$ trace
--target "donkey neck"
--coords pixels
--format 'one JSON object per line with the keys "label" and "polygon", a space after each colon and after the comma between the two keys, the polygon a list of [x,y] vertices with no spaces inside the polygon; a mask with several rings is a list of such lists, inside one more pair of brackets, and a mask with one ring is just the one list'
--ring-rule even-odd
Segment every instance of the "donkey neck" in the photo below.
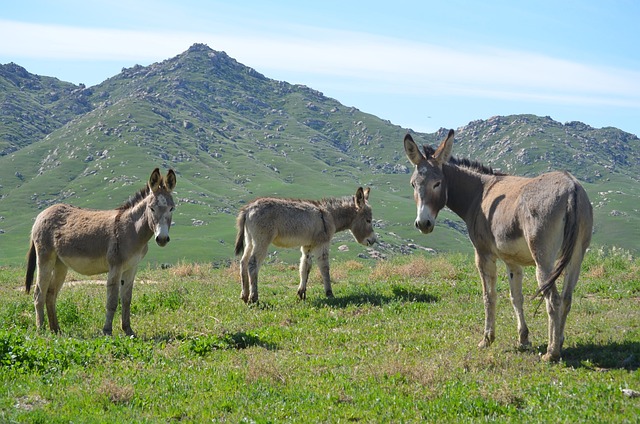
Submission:
{"label": "donkey neck", "polygon": [[484,188],[496,176],[480,173],[468,168],[459,166],[452,164],[444,164],[443,170],[447,183],[447,201],[446,206],[459,216],[466,222],[469,220],[472,214],[483,195]]}
{"label": "donkey neck", "polygon": [[357,213],[353,197],[343,197],[341,198],[332,198],[323,200],[321,206],[330,214],[336,228],[336,232],[344,231],[350,228]]}
{"label": "donkey neck", "polygon": [[137,237],[141,244],[146,244],[153,235],[153,230],[150,226],[147,211],[147,200],[142,200],[124,210],[120,214],[120,221],[126,226],[130,228],[132,227],[137,235]]}

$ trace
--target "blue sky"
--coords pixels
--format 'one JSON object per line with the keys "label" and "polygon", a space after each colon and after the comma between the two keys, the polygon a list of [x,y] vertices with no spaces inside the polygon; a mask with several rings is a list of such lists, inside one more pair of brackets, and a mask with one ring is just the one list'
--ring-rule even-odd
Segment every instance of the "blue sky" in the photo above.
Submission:
{"label": "blue sky", "polygon": [[470,1],[321,1],[179,1],[121,0],[99,1],[71,0],[41,1],[26,0],[3,3],[0,13],[0,64],[15,62],[35,74],[51,76],[78,84],[95,85],[135,64],[146,65],[176,56],[198,42],[219,50],[273,79],[307,85],[345,104],[417,131],[432,132],[441,127],[457,128],[474,120],[499,115],[529,113],[553,118],[559,122],[582,121],[594,127],[613,126],[640,136],[640,2],[634,0]]}

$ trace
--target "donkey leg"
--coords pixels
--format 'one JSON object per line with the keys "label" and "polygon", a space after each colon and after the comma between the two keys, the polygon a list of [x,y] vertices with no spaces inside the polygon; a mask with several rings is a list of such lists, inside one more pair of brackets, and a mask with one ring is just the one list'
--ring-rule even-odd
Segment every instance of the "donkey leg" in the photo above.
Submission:
{"label": "donkey leg", "polygon": [[485,324],[483,337],[478,346],[482,348],[490,346],[495,339],[495,320],[497,295],[496,290],[496,259],[485,255],[481,255],[476,252],[475,259],[478,270],[482,281],[483,289],[483,297],[485,312]]}
{"label": "donkey leg", "polygon": [[507,264],[507,269],[510,287],[510,297],[516,315],[519,338],[519,348],[523,349],[530,346],[529,335],[529,330],[525,320],[523,307],[524,297],[522,292],[523,270],[521,266],[516,264]]}
{"label": "donkey leg", "polygon": [[240,266],[241,286],[242,284],[241,293],[241,299],[247,304],[249,300],[250,283],[249,276],[249,262],[251,255],[253,251],[253,245],[250,238],[245,234],[245,239],[247,243],[240,261]]}
{"label": "donkey leg", "polygon": [[[545,296],[546,308],[548,316],[548,340],[547,353],[542,356],[542,359],[546,361],[557,361],[560,357],[560,346],[558,345],[557,334],[558,329],[557,324],[560,318],[561,300],[555,285]],[[553,261],[537,262],[536,273],[536,277],[538,282],[538,286],[542,287],[548,279],[553,267]]]}
{"label": "donkey leg", "polygon": [[103,334],[110,336],[112,335],[112,326],[113,320],[118,304],[118,299],[119,287],[122,275],[120,268],[116,267],[110,267],[107,278],[107,285],[106,316],[105,323],[103,329]]}
{"label": "donkey leg", "polygon": [[34,292],[34,303],[36,315],[36,324],[38,329],[42,329],[44,325],[45,305],[49,291],[49,287],[53,279],[56,259],[55,255],[50,254],[48,255],[40,250],[37,255],[37,271],[36,286]]}
{"label": "donkey leg", "polygon": [[121,326],[126,335],[131,337],[135,337],[135,334],[130,325],[130,309],[131,305],[133,284],[137,269],[137,266],[134,267],[124,272],[122,275],[120,291],[121,305]]}
{"label": "donkey leg", "polygon": [[334,296],[332,290],[330,278],[329,255],[329,246],[325,245],[317,249],[318,266],[320,270],[322,277],[326,296],[329,298],[333,298]]}
{"label": "donkey leg", "polygon": [[571,309],[572,301],[572,294],[579,277],[581,260],[570,263],[565,270],[565,275],[562,293],[559,299],[559,305],[555,314],[550,316],[549,330],[550,334],[550,340],[547,352],[542,358],[546,360],[555,361],[561,357],[562,348],[564,341],[564,330],[568,314]]}
{"label": "donkey leg", "polygon": [[297,291],[298,297],[302,300],[306,300],[306,290],[308,279],[312,265],[312,257],[310,248],[303,246],[301,249],[301,256],[299,269],[300,279],[300,283]]}
{"label": "donkey leg", "polygon": [[248,270],[250,287],[249,294],[248,303],[258,303],[258,275],[259,269],[262,263],[267,256],[268,248],[268,243],[262,249],[258,249],[257,244],[254,248],[253,252],[250,257],[248,263]]}
{"label": "donkey leg", "polygon": [[47,316],[48,316],[50,330],[55,333],[59,333],[60,329],[57,317],[56,304],[58,295],[66,277],[68,268],[64,263],[57,259],[54,269],[50,285],[49,286],[46,297]]}

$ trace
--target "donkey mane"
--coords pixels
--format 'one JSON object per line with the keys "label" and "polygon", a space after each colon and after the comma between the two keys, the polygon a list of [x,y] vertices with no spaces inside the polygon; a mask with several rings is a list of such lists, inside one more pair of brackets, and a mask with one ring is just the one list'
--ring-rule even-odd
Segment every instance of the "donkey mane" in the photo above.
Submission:
{"label": "donkey mane", "polygon": [[119,211],[124,211],[130,209],[139,203],[146,198],[150,191],[150,187],[147,185],[141,189],[135,194],[130,197],[125,203],[124,203],[115,209]]}
{"label": "donkey mane", "polygon": [[[487,175],[504,176],[508,174],[497,171],[492,168],[492,167],[484,165],[477,161],[473,161],[466,158],[462,158],[450,157],[449,163],[455,166],[460,166],[474,171],[483,174]],[[423,147],[425,155],[427,159],[431,158],[435,152],[434,148],[425,144]]]}
{"label": "donkey mane", "polygon": [[341,206],[348,205],[354,203],[354,199],[353,196],[344,196],[340,197],[333,197],[323,198],[320,200],[309,200],[310,203],[314,205],[319,207],[324,206]]}

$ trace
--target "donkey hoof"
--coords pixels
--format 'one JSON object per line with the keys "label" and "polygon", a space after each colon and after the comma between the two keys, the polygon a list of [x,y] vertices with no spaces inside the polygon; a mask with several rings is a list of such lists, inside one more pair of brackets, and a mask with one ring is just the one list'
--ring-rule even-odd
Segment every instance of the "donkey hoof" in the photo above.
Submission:
{"label": "donkey hoof", "polygon": [[300,300],[306,300],[306,290],[299,290],[297,293]]}
{"label": "donkey hoof", "polygon": [[256,294],[254,294],[249,296],[248,301],[245,301],[245,302],[250,304],[254,304],[258,302],[258,295]]}
{"label": "donkey hoof", "polygon": [[329,298],[334,298],[334,294],[333,294],[332,290],[328,290],[326,293],[326,297]]}
{"label": "donkey hoof", "polygon": [[522,341],[518,343],[517,349],[522,352],[527,351],[531,349],[531,342],[527,340],[526,341]]}
{"label": "donkey hoof", "polygon": [[486,348],[490,347],[493,341],[493,338],[488,336],[489,335],[485,335],[478,345],[479,348]]}
{"label": "donkey hoof", "polygon": [[249,298],[248,294],[241,294],[241,297],[240,298],[245,302],[243,303],[247,303],[249,302]]}
{"label": "donkey hoof", "polygon": [[106,336],[112,336],[112,330],[110,329],[103,329],[103,335]]}
{"label": "donkey hoof", "polygon": [[541,359],[546,362],[559,362],[560,358],[560,355],[552,354],[548,352],[543,355],[542,355]]}

